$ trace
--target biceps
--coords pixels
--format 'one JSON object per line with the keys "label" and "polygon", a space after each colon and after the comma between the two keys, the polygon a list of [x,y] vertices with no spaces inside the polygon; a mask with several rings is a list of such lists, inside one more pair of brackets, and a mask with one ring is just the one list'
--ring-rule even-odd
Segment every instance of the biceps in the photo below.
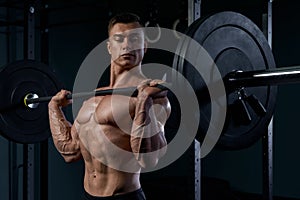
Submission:
{"label": "biceps", "polygon": [[163,97],[165,98],[154,99],[153,102],[153,108],[156,119],[158,122],[159,123],[163,126],[166,122],[169,117],[171,112],[171,108],[170,103],[167,97]]}
{"label": "biceps", "polygon": [[72,140],[72,143],[77,146],[75,147],[79,149],[79,145],[80,141],[79,134],[80,125],[77,120],[75,120],[71,129],[71,134],[73,142]]}

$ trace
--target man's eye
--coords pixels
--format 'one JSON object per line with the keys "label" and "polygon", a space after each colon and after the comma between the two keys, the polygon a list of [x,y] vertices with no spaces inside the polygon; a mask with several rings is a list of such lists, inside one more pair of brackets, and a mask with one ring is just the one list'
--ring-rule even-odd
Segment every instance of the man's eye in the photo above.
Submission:
{"label": "man's eye", "polygon": [[124,40],[124,36],[114,36],[113,39],[118,42],[123,42]]}
{"label": "man's eye", "polygon": [[138,36],[131,36],[130,39],[131,42],[135,42],[140,41],[140,37]]}

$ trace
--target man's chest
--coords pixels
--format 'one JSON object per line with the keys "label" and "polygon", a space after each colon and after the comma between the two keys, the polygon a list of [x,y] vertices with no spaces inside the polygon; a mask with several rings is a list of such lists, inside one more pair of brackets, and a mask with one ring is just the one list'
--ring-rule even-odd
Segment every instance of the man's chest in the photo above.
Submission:
{"label": "man's chest", "polygon": [[131,127],[135,111],[135,104],[133,100],[133,98],[125,96],[119,95],[109,95],[107,96],[103,96],[99,101],[95,109],[95,114],[94,112],[96,122],[100,124],[106,124],[118,126],[122,129],[122,127],[130,125],[129,126]]}

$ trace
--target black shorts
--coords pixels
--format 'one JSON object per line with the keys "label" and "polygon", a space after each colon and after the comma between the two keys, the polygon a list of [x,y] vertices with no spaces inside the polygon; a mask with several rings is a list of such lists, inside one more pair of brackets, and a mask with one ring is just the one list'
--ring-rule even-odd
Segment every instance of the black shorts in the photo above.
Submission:
{"label": "black shorts", "polygon": [[105,197],[101,197],[93,196],[89,194],[85,191],[84,190],[84,195],[83,200],[146,200],[143,190],[141,188],[135,191],[124,194],[112,196]]}

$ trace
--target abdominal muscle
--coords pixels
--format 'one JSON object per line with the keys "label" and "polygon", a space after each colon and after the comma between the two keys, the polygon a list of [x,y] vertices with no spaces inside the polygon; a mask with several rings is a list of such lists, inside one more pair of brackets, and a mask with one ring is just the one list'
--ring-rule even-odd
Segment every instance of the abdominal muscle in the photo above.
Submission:
{"label": "abdominal muscle", "polygon": [[139,173],[129,173],[116,170],[107,166],[102,163],[97,159],[87,153],[86,157],[88,157],[91,159],[85,159],[85,168],[84,183],[84,187],[85,191],[94,196],[110,196],[115,195],[122,194],[136,190],[140,188]]}
{"label": "abdominal muscle", "polygon": [[[130,135],[123,132],[117,126],[110,122],[106,123],[99,123],[99,119],[97,119],[97,113],[101,104],[102,98],[96,99],[95,110],[89,107],[85,110],[91,114],[83,113],[83,116],[91,116],[85,119],[80,121],[80,114],[79,116],[79,128],[78,133],[79,133],[81,153],[84,159],[85,164],[84,187],[88,193],[94,196],[109,196],[121,194],[133,191],[140,188],[139,175],[140,167],[131,152],[130,141]],[[109,105],[102,105],[106,108]],[[89,101],[88,103],[84,106],[89,106]]]}

